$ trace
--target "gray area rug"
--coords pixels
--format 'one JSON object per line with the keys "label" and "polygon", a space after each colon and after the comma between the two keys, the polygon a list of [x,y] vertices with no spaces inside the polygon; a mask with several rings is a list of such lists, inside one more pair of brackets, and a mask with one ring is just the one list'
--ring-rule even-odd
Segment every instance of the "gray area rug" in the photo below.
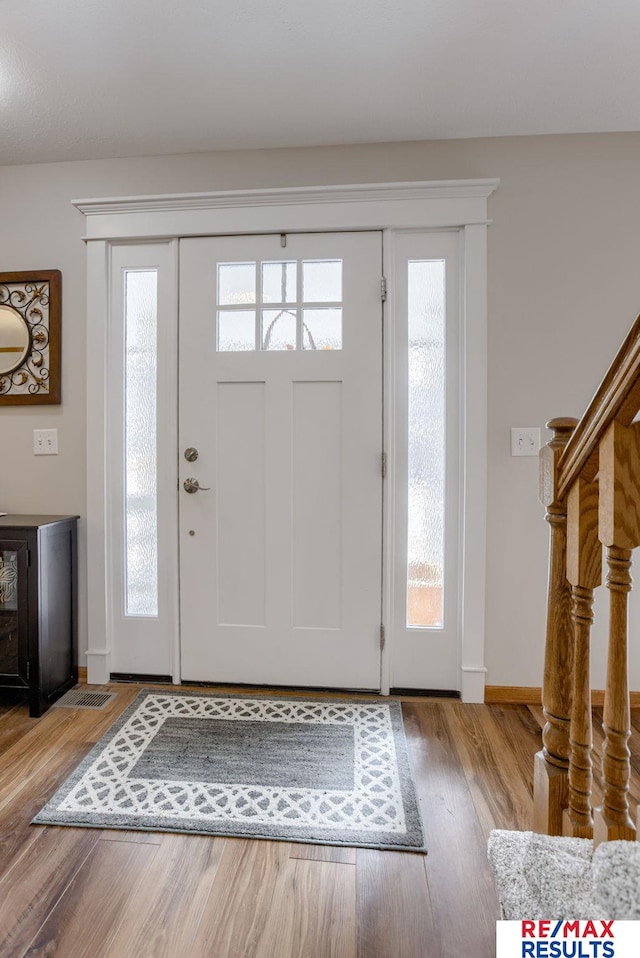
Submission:
{"label": "gray area rug", "polygon": [[424,839],[415,789],[410,771],[400,703],[383,700],[312,700],[295,697],[277,698],[157,690],[143,690],[35,818],[34,823],[106,828],[174,831],[425,852]]}
{"label": "gray area rug", "polygon": [[495,830],[489,835],[488,854],[495,877],[503,915],[506,920],[553,919],[591,919],[640,920],[640,845],[636,842],[616,841],[601,843],[594,852],[592,840],[566,837],[553,837],[526,831]]}

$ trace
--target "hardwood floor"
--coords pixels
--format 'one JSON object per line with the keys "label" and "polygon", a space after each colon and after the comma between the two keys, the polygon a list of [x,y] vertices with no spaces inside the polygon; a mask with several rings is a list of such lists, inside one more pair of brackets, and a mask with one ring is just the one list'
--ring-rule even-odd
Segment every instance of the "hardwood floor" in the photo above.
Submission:
{"label": "hardwood floor", "polygon": [[[406,732],[425,826],[429,855],[171,834],[31,826],[29,821],[138,691],[133,685],[110,685],[117,695],[104,712],[52,709],[42,719],[29,719],[26,707],[0,700],[0,958],[135,958],[386,958],[493,958],[497,896],[486,859],[486,839],[492,827],[527,829],[531,822],[533,753],[540,747],[541,710],[521,705],[464,705],[450,700],[403,699]],[[640,715],[634,714],[632,749],[634,803],[640,798]],[[601,710],[594,710],[596,753],[602,748]]]}

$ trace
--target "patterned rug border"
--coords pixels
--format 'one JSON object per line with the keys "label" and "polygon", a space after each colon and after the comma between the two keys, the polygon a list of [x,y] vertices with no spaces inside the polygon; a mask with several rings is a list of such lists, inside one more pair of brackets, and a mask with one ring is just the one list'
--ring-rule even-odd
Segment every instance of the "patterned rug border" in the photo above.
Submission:
{"label": "patterned rug border", "polygon": [[[400,701],[384,697],[368,696],[347,697],[321,696],[311,697],[303,692],[281,694],[220,692],[207,690],[160,689],[151,687],[142,689],[76,767],[32,821],[32,825],[60,825],[92,828],[206,835],[213,837],[235,837],[314,844],[426,853],[423,828],[413,774],[411,769]],[[242,700],[286,704],[293,701],[313,705],[340,705],[348,707],[371,705],[383,706],[388,709],[395,748],[400,789],[407,827],[403,836],[383,831],[384,839],[373,841],[370,832],[353,830],[346,838],[325,831],[320,837],[309,837],[307,829],[294,826],[278,827],[279,834],[266,834],[265,824],[253,826],[249,823],[217,822],[205,829],[200,822],[170,817],[160,822],[153,816],[140,816],[130,823],[123,822],[122,815],[115,821],[118,813],[78,812],[59,811],[58,806],[70,793],[96,759],[117,735],[148,697],[159,695],[164,697]],[[344,832],[344,828],[337,828],[336,832]]]}

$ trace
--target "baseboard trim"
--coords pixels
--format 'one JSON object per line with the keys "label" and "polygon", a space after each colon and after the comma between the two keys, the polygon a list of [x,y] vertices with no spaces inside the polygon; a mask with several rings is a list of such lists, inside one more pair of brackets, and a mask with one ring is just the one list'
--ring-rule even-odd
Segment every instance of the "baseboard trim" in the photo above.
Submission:
{"label": "baseboard trim", "polygon": [[493,686],[487,685],[485,688],[485,704],[514,704],[537,705],[541,704],[541,687],[529,687]]}
{"label": "baseboard trim", "polygon": [[[541,705],[541,687],[534,687],[490,686],[485,686],[485,704],[506,704]],[[593,707],[603,707],[605,690],[592,690],[591,694]],[[632,708],[640,708],[640,691],[630,691],[630,704]]]}

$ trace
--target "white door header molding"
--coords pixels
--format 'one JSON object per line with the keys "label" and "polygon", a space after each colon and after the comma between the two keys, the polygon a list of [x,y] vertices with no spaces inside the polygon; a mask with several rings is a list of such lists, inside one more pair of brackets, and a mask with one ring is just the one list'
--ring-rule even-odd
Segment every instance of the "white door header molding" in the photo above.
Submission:
{"label": "white door header molding", "polygon": [[122,197],[77,200],[72,203],[86,218],[87,229],[86,240],[124,240],[235,233],[401,228],[442,228],[466,225],[486,225],[486,200],[499,184],[499,179],[477,179],[335,186],[325,186]]}

